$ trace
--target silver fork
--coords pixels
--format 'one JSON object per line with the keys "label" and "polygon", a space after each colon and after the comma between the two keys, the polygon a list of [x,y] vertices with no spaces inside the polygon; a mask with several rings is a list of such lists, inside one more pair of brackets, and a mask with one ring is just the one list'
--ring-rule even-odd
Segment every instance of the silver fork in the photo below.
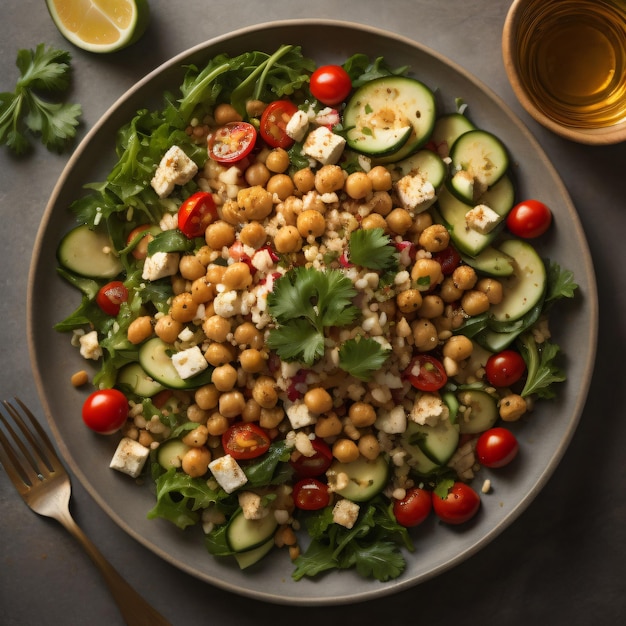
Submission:
{"label": "silver fork", "polygon": [[128,626],[170,626],[169,622],[142,598],[119,574],[78,526],[72,517],[69,508],[71,489],[70,479],[45,432],[31,412],[19,399],[15,397],[15,401],[30,424],[30,428],[18,410],[9,402],[3,400],[4,410],[0,410],[0,422],[7,434],[0,427],[0,461],[17,490],[29,507],[38,514],[56,519],[75,537],[99,569]]}

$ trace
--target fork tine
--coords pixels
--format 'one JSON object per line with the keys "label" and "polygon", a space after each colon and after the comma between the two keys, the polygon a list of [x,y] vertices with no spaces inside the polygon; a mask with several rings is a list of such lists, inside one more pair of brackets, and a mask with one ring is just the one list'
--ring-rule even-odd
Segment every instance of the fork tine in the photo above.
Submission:
{"label": "fork tine", "polygon": [[[14,447],[0,427],[0,462],[5,469],[7,474],[18,491],[23,494],[32,484],[31,478],[25,470],[21,459],[16,455]],[[15,434],[1,411],[0,411],[0,421],[10,435],[15,441]]]}

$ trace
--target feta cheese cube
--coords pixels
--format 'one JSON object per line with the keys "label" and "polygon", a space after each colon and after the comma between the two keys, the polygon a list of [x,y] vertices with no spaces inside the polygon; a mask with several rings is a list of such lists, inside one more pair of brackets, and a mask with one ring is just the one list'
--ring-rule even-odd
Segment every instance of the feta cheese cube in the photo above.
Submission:
{"label": "feta cheese cube", "polygon": [[178,146],[172,146],[165,154],[162,158],[151,182],[151,185],[161,199],[171,194],[175,185],[182,185],[188,182],[196,175],[198,168],[194,161],[188,157],[184,151]]}
{"label": "feta cheese cube", "polygon": [[172,355],[172,363],[181,379],[188,379],[200,373],[208,367],[208,363],[201,350],[198,346],[194,346],[176,353]]}
{"label": "feta cheese cube", "polygon": [[209,469],[218,483],[227,493],[231,493],[246,484],[248,480],[243,470],[232,456],[227,454],[212,461],[208,464]]}
{"label": "feta cheese cube", "polygon": [[83,358],[97,360],[102,357],[103,353],[98,341],[97,331],[93,330],[79,337],[80,353]]}
{"label": "feta cheese cube", "polygon": [[309,122],[307,114],[303,110],[298,110],[290,119],[285,128],[286,134],[297,142],[300,142],[305,136],[309,126]]}
{"label": "feta cheese cube", "polygon": [[337,502],[334,507],[332,512],[333,518],[333,522],[343,526],[349,529],[353,527],[357,520],[360,508],[358,504],[346,499],[342,499]]}
{"label": "feta cheese cube", "polygon": [[150,452],[149,448],[145,447],[137,441],[128,437],[124,437],[120,441],[110,463],[110,468],[117,470],[130,476],[136,478],[141,474]]}
{"label": "feta cheese cube", "polygon": [[413,421],[421,425],[426,425],[433,426],[437,424],[440,419],[447,419],[449,412],[447,407],[438,394],[434,393],[422,393],[416,400],[409,414],[409,418]]}
{"label": "feta cheese cube", "polygon": [[389,410],[380,410],[375,423],[376,428],[381,431],[390,434],[402,433],[405,432],[407,425],[407,419],[405,411],[402,406],[397,406]]}
{"label": "feta cheese cube", "polygon": [[261,496],[251,491],[244,491],[238,494],[238,501],[245,519],[256,520],[264,518],[269,513],[269,509],[263,506]]}
{"label": "feta cheese cube", "polygon": [[152,255],[145,258],[142,274],[142,280],[155,281],[164,277],[171,276],[177,273],[179,264],[180,257],[179,253],[173,252],[157,252]]}
{"label": "feta cheese cube", "polygon": [[311,413],[304,402],[291,402],[285,401],[284,404],[285,411],[290,422],[292,429],[296,430],[317,423],[317,416]]}
{"label": "feta cheese cube", "polygon": [[434,201],[436,197],[434,186],[419,173],[409,174],[401,178],[395,185],[399,201],[403,208],[420,212],[427,209]]}
{"label": "feta cheese cube", "polygon": [[333,164],[337,163],[343,151],[346,142],[344,138],[331,132],[326,126],[320,126],[314,130],[307,136],[302,149],[303,153],[319,162],[323,165]]}
{"label": "feta cheese cube", "polygon": [[467,212],[465,218],[467,227],[482,234],[487,234],[492,231],[495,226],[499,223],[501,217],[487,205],[481,204],[476,206]]}

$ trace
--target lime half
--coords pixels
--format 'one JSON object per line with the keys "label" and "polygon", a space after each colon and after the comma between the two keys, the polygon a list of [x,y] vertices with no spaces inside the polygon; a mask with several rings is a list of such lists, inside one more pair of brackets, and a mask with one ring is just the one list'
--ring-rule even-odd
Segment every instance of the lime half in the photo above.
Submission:
{"label": "lime half", "polygon": [[149,8],[147,0],[46,0],[49,12],[55,24],[64,37],[79,48],[96,53],[109,53],[123,48],[135,42],[146,29],[149,17]]}

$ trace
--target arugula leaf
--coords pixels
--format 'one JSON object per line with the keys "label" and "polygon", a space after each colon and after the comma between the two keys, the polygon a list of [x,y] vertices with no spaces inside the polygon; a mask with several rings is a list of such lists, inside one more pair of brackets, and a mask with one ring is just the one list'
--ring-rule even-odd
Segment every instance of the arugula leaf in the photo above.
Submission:
{"label": "arugula leaf", "polygon": [[559,346],[546,340],[542,344],[537,344],[531,332],[527,332],[518,337],[518,346],[527,366],[527,380],[520,394],[523,398],[535,394],[540,398],[549,399],[553,398],[557,395],[553,388],[553,384],[566,381],[566,375],[556,363],[556,358],[560,350]]}
{"label": "arugula leaf", "polygon": [[[244,468],[244,472],[248,479],[246,487],[251,488],[283,483],[291,477],[292,470],[288,463],[292,450],[284,441],[273,442],[267,452],[263,455],[259,461]],[[287,464],[284,468],[280,464]]]}
{"label": "arugula leaf", "polygon": [[343,65],[344,68],[351,78],[353,87],[356,88],[372,80],[386,76],[407,74],[408,66],[403,66],[393,69],[389,67],[383,57],[378,57],[373,61],[366,55],[361,53],[357,53],[348,58]]}
{"label": "arugula leaf", "polygon": [[388,271],[397,268],[399,255],[395,247],[392,245],[390,237],[386,234],[382,228],[375,228],[373,229],[359,229],[351,233],[349,241],[349,261],[353,264],[372,269]]}
{"label": "arugula leaf", "polygon": [[385,349],[379,342],[372,338],[366,337],[356,337],[343,343],[339,351],[339,367],[356,378],[366,381],[370,379],[373,373],[381,368],[391,353],[391,349]]}
{"label": "arugula leaf", "polygon": [[0,93],[0,143],[5,144],[17,154],[21,154],[31,147],[30,135],[38,135],[45,146],[52,151],[62,151],[75,136],[82,110],[80,105],[46,100],[43,96],[57,95],[66,90],[70,82],[70,53],[40,44],[33,50],[22,49],[18,51],[16,63],[21,75],[17,82],[14,92]]}

